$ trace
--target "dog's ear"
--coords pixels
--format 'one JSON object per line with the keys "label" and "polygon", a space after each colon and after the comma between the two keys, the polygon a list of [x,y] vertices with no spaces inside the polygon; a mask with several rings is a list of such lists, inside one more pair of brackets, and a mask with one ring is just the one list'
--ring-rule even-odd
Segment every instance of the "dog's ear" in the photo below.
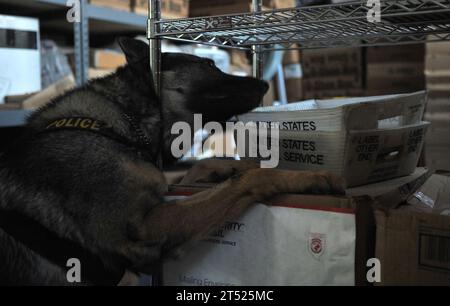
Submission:
{"label": "dog's ear", "polygon": [[135,62],[139,61],[148,56],[149,52],[149,45],[144,42],[140,40],[127,37],[119,37],[117,40],[120,46],[126,57],[128,63]]}

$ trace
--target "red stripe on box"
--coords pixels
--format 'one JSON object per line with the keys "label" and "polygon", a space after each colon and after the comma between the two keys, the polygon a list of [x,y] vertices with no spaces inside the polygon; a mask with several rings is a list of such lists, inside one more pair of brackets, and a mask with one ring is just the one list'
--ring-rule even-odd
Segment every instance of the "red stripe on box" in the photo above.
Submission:
{"label": "red stripe on box", "polygon": [[[350,208],[328,207],[322,207],[310,205],[292,204],[288,204],[279,203],[275,204],[271,204],[270,206],[280,207],[291,208],[302,209],[313,210],[330,212],[348,214],[356,214],[356,210],[354,208]],[[191,192],[185,191],[183,192],[169,192],[165,195],[168,196],[190,196],[196,194],[196,192]]]}
{"label": "red stripe on box", "polygon": [[339,213],[348,214],[352,214],[352,215],[356,214],[356,210],[352,208],[348,208],[330,207],[326,207],[314,206],[310,205],[310,206],[306,205],[288,204],[276,204],[271,206],[278,207],[293,208],[300,209],[315,210],[322,211]]}

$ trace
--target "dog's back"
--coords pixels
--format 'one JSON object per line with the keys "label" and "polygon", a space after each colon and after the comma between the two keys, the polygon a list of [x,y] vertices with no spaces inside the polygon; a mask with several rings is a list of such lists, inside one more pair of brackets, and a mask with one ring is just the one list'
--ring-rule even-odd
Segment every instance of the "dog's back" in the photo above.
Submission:
{"label": "dog's back", "polygon": [[[137,158],[133,148],[102,135],[81,130],[65,130],[46,132],[46,126],[56,119],[72,117],[85,118],[94,118],[114,127],[115,131],[133,140],[129,127],[122,117],[121,109],[96,90],[98,87],[113,93],[118,89],[105,88],[103,84],[110,84],[117,87],[119,82],[117,74],[104,79],[96,81],[83,88],[68,93],[37,112],[30,119],[22,137],[0,157],[0,213],[18,212],[25,218],[38,223],[61,238],[76,242],[95,254],[102,254],[104,258],[114,258],[108,252],[114,253],[112,243],[124,244],[127,219],[136,207],[130,206],[127,190],[121,189],[126,178],[124,167],[124,161]],[[51,263],[6,233],[0,228],[0,283],[9,284],[67,284],[65,270]],[[59,251],[58,246],[54,246],[55,253]],[[117,264],[105,262],[105,266]],[[25,231],[28,224],[24,224]]]}

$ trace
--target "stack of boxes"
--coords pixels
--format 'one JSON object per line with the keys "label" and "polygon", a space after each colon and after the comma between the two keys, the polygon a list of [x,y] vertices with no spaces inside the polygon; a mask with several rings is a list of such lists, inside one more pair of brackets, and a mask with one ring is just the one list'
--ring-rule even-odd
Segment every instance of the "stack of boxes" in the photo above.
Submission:
{"label": "stack of boxes", "polygon": [[426,119],[432,123],[426,142],[426,149],[425,156],[427,166],[433,169],[442,170],[450,170],[450,160],[449,156],[450,144],[450,139],[449,135],[450,129],[450,42],[443,42],[428,44],[426,48],[426,75],[427,87],[429,98],[426,115]]}
{"label": "stack of boxes", "polygon": [[[222,0],[218,1],[202,0],[190,0],[190,17],[195,17],[217,15],[232,14],[236,14],[250,12],[251,10],[252,0]],[[295,0],[263,0],[263,10],[272,9],[276,9],[287,8],[296,6]]]}
{"label": "stack of boxes", "polygon": [[363,93],[363,60],[361,48],[337,48],[334,49],[305,50],[302,54],[302,65],[304,77],[303,81],[304,99],[340,97],[349,96],[361,96]]}
{"label": "stack of boxes", "polygon": [[89,0],[89,2],[93,5],[111,8],[124,11],[131,11],[130,0]]}
{"label": "stack of boxes", "polygon": [[303,100],[303,88],[302,84],[303,80],[303,72],[301,62],[301,54],[299,50],[294,49],[286,52],[283,59],[283,65],[285,82],[286,92],[288,102],[297,102]]}
{"label": "stack of boxes", "polygon": [[366,93],[371,96],[376,95],[406,93],[413,92],[425,89],[424,62],[424,47],[422,43],[417,45],[391,46],[371,47],[367,48],[366,59]]}
{"label": "stack of boxes", "polygon": [[[90,0],[89,2],[93,5],[111,8],[114,9],[124,11],[134,12],[138,14],[147,15],[148,13],[148,0]],[[183,18],[188,17],[189,13],[189,0],[162,0],[161,3],[161,10],[162,18],[170,19],[173,18]]]}
{"label": "stack of boxes", "polygon": [[[168,19],[185,18],[189,16],[189,0],[165,0],[161,2],[161,14],[162,18]],[[148,0],[130,0],[131,6],[132,11],[138,14],[148,15]]]}

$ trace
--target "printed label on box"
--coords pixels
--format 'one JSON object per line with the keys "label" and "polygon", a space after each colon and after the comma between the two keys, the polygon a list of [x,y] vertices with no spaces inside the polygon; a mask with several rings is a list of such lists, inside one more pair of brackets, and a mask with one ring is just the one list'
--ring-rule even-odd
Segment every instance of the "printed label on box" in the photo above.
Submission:
{"label": "printed label on box", "polygon": [[419,268],[434,269],[444,272],[450,273],[450,231],[446,230],[436,229],[428,227],[421,227],[419,230],[419,246],[418,250],[419,254]]}

